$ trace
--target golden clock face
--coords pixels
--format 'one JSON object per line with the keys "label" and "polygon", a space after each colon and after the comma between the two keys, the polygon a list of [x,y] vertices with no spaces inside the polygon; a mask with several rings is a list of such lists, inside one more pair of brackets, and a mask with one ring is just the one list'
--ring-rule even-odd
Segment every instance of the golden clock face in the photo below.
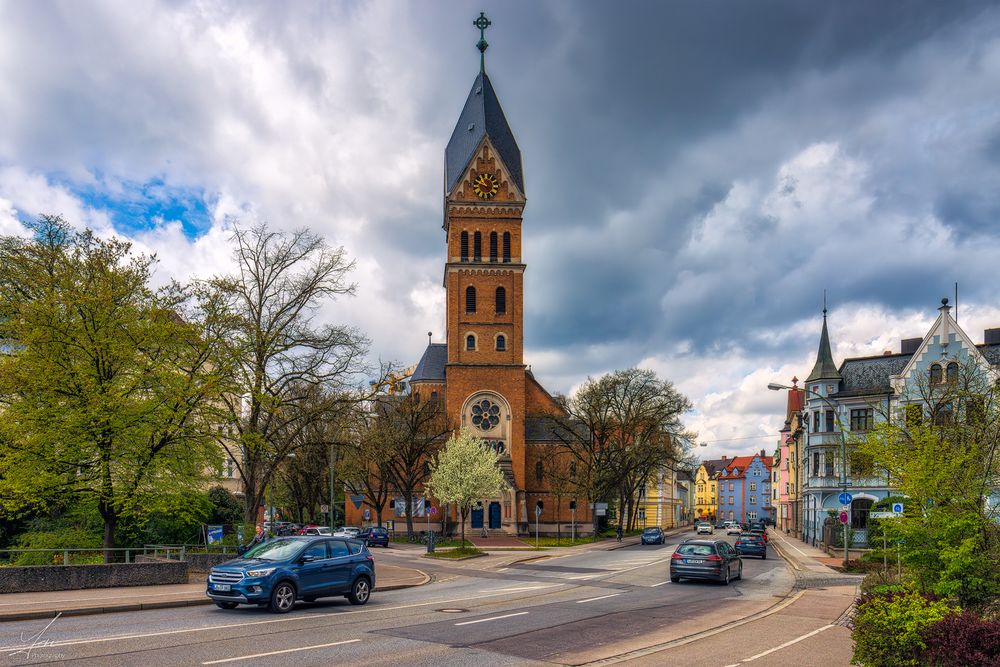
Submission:
{"label": "golden clock face", "polygon": [[491,199],[498,191],[498,182],[495,176],[489,173],[485,173],[477,175],[473,182],[473,189],[476,195],[482,199]]}

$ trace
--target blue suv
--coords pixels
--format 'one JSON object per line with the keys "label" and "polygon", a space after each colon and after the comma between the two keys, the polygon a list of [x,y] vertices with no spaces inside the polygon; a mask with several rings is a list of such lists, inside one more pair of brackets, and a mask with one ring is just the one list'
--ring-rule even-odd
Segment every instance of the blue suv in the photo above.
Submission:
{"label": "blue suv", "polygon": [[239,604],[252,604],[269,607],[274,613],[285,613],[291,610],[297,598],[310,603],[320,597],[345,596],[352,604],[362,605],[367,602],[376,583],[374,558],[363,543],[346,539],[309,536],[276,538],[263,543],[246,552],[240,559],[228,561],[211,569],[207,584],[207,595],[222,609],[233,609]]}

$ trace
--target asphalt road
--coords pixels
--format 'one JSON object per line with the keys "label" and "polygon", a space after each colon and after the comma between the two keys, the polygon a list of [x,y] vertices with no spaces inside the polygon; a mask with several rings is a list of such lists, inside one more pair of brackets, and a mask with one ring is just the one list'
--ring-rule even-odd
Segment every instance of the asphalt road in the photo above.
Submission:
{"label": "asphalt road", "polygon": [[[53,623],[31,621],[0,624],[0,664],[121,665],[346,665],[493,665],[582,664],[657,643],[669,629],[708,628],[724,622],[726,609],[769,604],[791,588],[792,576],[775,553],[766,560],[744,559],[744,580],[727,586],[709,582],[669,582],[669,557],[684,534],[661,546],[633,546],[610,551],[598,550],[499,567],[487,559],[455,563],[419,560],[415,566],[433,574],[435,581],[422,587],[374,594],[367,606],[354,607],[341,598],[299,604],[291,613],[279,616],[253,607],[228,611],[209,606],[60,618]],[[376,562],[415,563],[418,552],[376,551]]]}

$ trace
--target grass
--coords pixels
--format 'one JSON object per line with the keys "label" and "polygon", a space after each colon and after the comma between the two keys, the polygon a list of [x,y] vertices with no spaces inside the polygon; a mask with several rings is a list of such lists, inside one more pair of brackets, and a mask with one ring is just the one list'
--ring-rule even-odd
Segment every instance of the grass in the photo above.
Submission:
{"label": "grass", "polygon": [[459,547],[456,548],[425,554],[427,557],[443,559],[457,559],[476,556],[487,553],[475,547]]}
{"label": "grass", "polygon": [[[577,537],[575,540],[570,537],[554,538],[556,537],[538,537],[538,547],[550,547],[571,546],[585,544],[590,544],[594,542],[592,537],[588,536],[586,537]],[[530,537],[521,538],[524,542],[530,546],[535,546],[534,536]]]}

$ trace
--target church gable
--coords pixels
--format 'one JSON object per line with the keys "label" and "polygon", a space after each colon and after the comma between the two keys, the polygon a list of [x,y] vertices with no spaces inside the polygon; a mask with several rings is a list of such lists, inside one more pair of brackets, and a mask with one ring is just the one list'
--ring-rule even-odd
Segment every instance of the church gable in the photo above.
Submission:
{"label": "church gable", "polygon": [[450,194],[449,201],[462,202],[524,203],[525,199],[518,187],[507,166],[500,157],[489,138],[484,136],[465,171]]}

